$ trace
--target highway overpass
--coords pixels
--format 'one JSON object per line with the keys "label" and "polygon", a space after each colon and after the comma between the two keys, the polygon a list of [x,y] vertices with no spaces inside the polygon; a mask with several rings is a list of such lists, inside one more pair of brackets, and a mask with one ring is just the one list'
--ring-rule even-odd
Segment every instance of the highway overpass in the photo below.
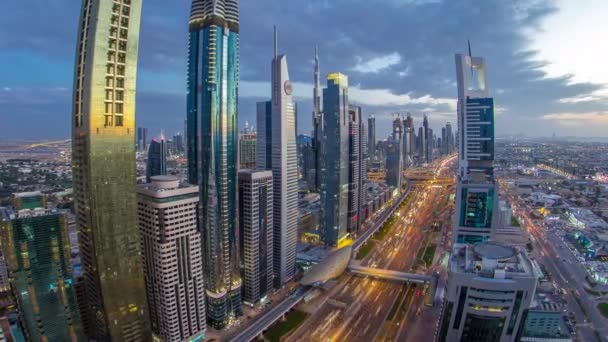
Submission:
{"label": "highway overpass", "polygon": [[433,280],[433,276],[418,274],[411,274],[402,272],[383,269],[356,266],[352,264],[348,266],[348,271],[354,274],[361,275],[369,276],[378,279],[400,282],[409,283],[418,283],[416,284],[431,283]]}

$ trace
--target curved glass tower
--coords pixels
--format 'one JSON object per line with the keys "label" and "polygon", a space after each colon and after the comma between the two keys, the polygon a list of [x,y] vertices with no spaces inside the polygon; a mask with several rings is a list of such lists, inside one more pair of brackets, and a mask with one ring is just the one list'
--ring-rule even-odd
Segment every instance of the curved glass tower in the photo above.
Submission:
{"label": "curved glass tower", "polygon": [[84,275],[85,301],[81,302],[85,332],[89,340],[104,341],[145,341],[151,338],[146,308],[146,298],[139,235],[136,220],[137,206],[135,189],[136,179],[135,144],[135,98],[140,22],[142,0],[83,0],[76,53],[72,123],[72,162],[75,210]]}
{"label": "curved glass tower", "polygon": [[241,298],[241,281],[239,270],[237,247],[237,171],[238,153],[237,106],[239,71],[239,23],[238,0],[193,0],[189,28],[188,87],[187,106],[188,174],[190,183],[198,185],[200,189],[201,210],[199,217],[199,228],[202,232],[207,302],[207,320],[212,327],[221,329],[235,316],[240,314]]}

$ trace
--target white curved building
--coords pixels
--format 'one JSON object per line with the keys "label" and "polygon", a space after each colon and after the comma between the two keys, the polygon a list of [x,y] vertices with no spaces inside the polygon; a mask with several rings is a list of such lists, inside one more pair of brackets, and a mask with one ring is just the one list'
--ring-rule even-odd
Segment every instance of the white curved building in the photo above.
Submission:
{"label": "white curved building", "polygon": [[347,246],[332,252],[318,264],[312,267],[310,271],[306,273],[300,281],[301,285],[307,286],[333,279],[344,273],[350,262],[352,254],[352,246]]}

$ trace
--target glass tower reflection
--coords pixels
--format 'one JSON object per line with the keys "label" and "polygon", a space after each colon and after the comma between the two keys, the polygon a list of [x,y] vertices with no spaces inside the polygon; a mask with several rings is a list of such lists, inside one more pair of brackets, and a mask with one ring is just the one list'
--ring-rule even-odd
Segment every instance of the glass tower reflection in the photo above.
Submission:
{"label": "glass tower reflection", "polygon": [[238,236],[237,217],[237,170],[238,154],[237,107],[239,68],[239,28],[237,0],[194,0],[192,4],[189,35],[187,116],[188,144],[188,177],[190,183],[198,185],[200,189],[201,210],[199,217],[199,228],[202,232],[207,302],[207,319],[211,326],[220,329],[230,322],[231,318],[240,314],[241,298],[241,279],[239,273],[237,247]]}

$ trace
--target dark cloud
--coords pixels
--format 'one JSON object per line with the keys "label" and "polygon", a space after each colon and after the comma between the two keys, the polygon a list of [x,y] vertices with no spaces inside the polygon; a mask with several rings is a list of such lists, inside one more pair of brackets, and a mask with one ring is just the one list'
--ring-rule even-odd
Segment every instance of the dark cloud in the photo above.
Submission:
{"label": "dark cloud", "polygon": [[[471,39],[474,54],[486,57],[489,70],[489,87],[500,108],[497,118],[499,133],[549,134],[560,125],[539,119],[547,114],[565,112],[572,113],[608,110],[602,99],[589,99],[577,103],[559,101],[566,98],[583,98],[601,86],[584,83],[572,84],[570,76],[547,78],[542,69],[546,62],[538,59],[536,53],[528,50],[529,38],[523,32],[532,33],[539,29],[542,20],[557,10],[553,2],[548,0],[443,0],[422,1],[406,0],[242,0],[241,5],[241,77],[243,81],[268,81],[270,77],[270,60],[272,56],[272,27],[277,24],[279,30],[280,50],[288,55],[291,77],[294,82],[311,83],[313,50],[315,45],[320,45],[322,72],[341,71],[350,75],[350,83],[364,89],[386,89],[397,95],[409,94],[415,98],[429,94],[434,98],[454,98],[456,94],[455,81],[454,52],[466,52],[466,40]],[[167,74],[167,79],[182,79],[186,68],[187,39],[189,0],[145,0],[143,12],[140,51],[140,85],[145,83],[145,90],[138,94],[138,118],[140,124],[170,131],[181,131],[185,108],[184,87],[173,85],[177,89],[166,89],[166,85],[158,82],[159,75]],[[73,60],[73,56],[80,2],[75,0],[28,0],[27,5],[20,2],[8,2],[0,14],[0,52],[26,52],[54,61]],[[62,120],[70,110],[70,98],[68,90],[65,95],[52,97],[50,103],[41,103],[37,99],[18,101],[15,94],[5,94],[0,111],[18,113],[23,117],[38,117],[64,136],[69,130],[69,121]],[[392,112],[412,111],[418,120],[424,111],[430,114],[432,124],[438,125],[448,120],[455,122],[455,111],[446,104],[364,105],[365,114],[377,113],[379,137],[388,132]],[[366,73],[355,70],[356,65],[394,54],[400,57],[395,64]],[[299,131],[310,132],[310,94],[295,94],[300,96],[299,115]],[[255,120],[255,102],[261,98],[240,98],[240,122]],[[29,131],[20,121],[10,120],[14,131]],[[38,92],[50,93],[57,82],[49,78],[47,90]],[[24,75],[40,82],[46,75],[29,75]],[[49,129],[41,130],[40,135],[54,135]],[[12,85],[0,83],[0,87]]]}

